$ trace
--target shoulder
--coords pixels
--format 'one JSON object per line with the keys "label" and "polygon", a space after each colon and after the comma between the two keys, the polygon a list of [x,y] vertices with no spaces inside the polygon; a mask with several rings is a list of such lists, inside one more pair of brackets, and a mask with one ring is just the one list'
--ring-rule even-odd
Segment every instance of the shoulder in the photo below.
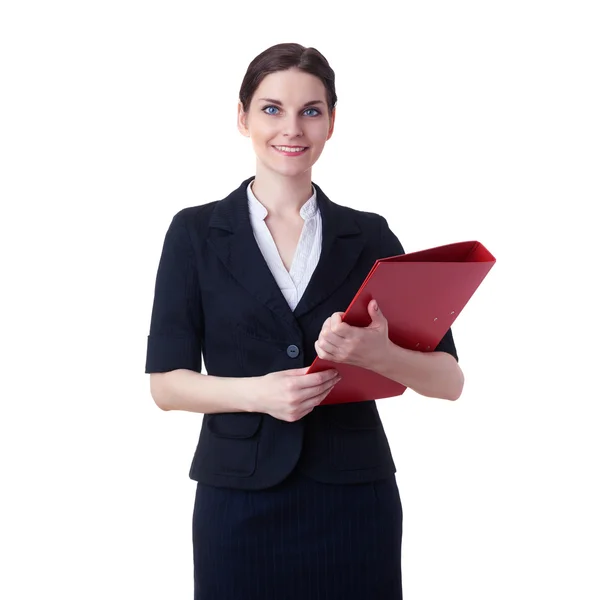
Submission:
{"label": "shoulder", "polygon": [[383,257],[396,256],[404,253],[404,249],[400,241],[394,232],[390,228],[386,218],[380,214],[372,211],[361,210],[336,203],[327,198],[329,205],[333,210],[336,221],[356,224],[347,229],[355,229],[356,225],[361,233],[378,246],[378,256]]}
{"label": "shoulder", "polygon": [[383,216],[377,213],[350,207],[333,201],[323,190],[318,184],[313,181],[313,186],[315,187],[320,204],[326,211],[331,212],[334,218],[343,220],[347,222],[354,222],[362,228],[360,229],[380,230],[384,224],[387,224]]}
{"label": "shoulder", "polygon": [[173,220],[174,224],[180,224],[197,233],[205,231],[209,225],[230,230],[236,225],[247,208],[247,187],[252,178],[247,178],[235,189],[222,198],[201,204],[183,208],[174,215]]}
{"label": "shoulder", "polygon": [[182,226],[190,229],[195,228],[209,222],[215,208],[219,201],[212,201],[204,204],[184,207],[174,214],[172,221],[173,225],[178,226]]}
{"label": "shoulder", "polygon": [[330,205],[333,209],[334,216],[338,229],[344,233],[360,234],[374,246],[378,257],[382,258],[404,254],[404,249],[399,239],[391,230],[385,217],[375,212],[356,209],[334,203],[330,201]]}
{"label": "shoulder", "polygon": [[336,203],[330,200],[329,202],[334,209],[337,218],[342,218],[344,221],[356,223],[363,233],[378,237],[384,234],[385,230],[389,229],[387,221],[383,216],[375,212],[356,209]]}

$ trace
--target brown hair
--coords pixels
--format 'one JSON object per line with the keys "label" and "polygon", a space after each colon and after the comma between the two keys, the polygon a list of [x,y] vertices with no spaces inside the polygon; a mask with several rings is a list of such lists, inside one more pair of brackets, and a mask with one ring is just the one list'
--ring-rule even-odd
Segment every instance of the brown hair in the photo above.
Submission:
{"label": "brown hair", "polygon": [[328,108],[330,115],[337,103],[337,96],[335,90],[335,74],[325,57],[317,49],[310,47],[305,47],[296,43],[282,43],[270,47],[255,57],[249,65],[240,88],[239,99],[242,104],[244,111],[248,111],[253,95],[261,82],[268,74],[292,68],[296,68],[319,78],[325,86]]}

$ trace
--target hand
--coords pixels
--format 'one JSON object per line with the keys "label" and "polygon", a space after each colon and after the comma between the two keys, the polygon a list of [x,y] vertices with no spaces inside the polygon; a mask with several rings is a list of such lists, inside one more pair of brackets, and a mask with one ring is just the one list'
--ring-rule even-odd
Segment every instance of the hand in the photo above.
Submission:
{"label": "hand", "polygon": [[306,374],[308,367],[271,373],[258,378],[258,393],[254,396],[253,411],[269,414],[277,419],[289,422],[297,421],[312,411],[329,393],[335,384],[341,379],[337,372],[333,369],[311,374]]}
{"label": "hand", "polygon": [[388,335],[388,323],[378,307],[376,301],[372,300],[368,306],[368,311],[372,321],[368,327],[354,327],[341,321],[343,313],[335,313],[325,321],[315,347],[318,356],[322,359],[334,362],[344,363],[374,370],[374,366],[380,363],[384,357],[390,343]]}

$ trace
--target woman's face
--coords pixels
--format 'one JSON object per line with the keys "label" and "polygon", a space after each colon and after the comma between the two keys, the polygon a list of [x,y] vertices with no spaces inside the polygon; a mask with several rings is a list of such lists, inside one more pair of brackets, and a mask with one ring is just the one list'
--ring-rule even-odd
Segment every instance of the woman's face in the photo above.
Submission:
{"label": "woman's face", "polygon": [[310,170],[322,153],[325,143],[333,134],[335,111],[329,116],[327,106],[325,87],[319,78],[295,68],[266,75],[253,95],[247,114],[243,110],[240,102],[238,106],[238,128],[243,135],[250,137],[259,162],[268,169],[282,175],[295,176]]}

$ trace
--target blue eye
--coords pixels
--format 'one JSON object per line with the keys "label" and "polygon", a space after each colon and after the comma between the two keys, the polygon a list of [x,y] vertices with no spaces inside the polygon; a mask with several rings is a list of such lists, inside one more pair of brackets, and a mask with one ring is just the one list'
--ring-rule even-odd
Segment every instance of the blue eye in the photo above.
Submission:
{"label": "blue eye", "polygon": [[[273,105],[270,105],[263,108],[262,111],[266,114],[274,116],[279,113],[279,108]],[[305,116],[314,117],[318,116],[322,113],[317,109],[313,108],[309,108],[304,111]],[[305,114],[312,110],[314,114]]]}

